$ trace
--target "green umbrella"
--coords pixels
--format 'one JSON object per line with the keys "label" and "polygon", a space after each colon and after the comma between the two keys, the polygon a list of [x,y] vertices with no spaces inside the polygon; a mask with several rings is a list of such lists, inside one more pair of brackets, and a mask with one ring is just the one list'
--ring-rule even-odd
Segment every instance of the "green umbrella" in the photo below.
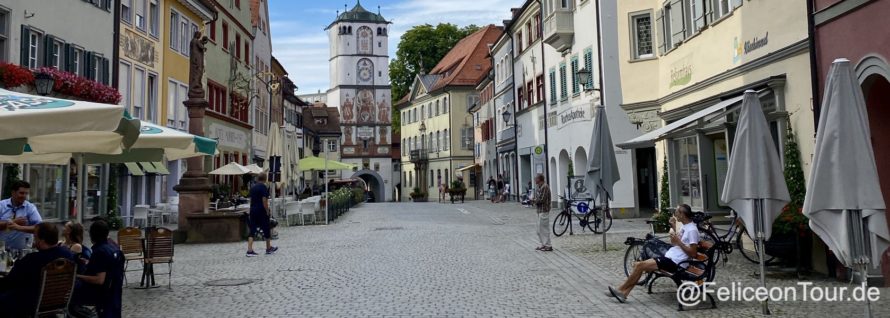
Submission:
{"label": "green umbrella", "polygon": [[350,170],[356,167],[351,164],[344,163],[332,160],[325,160],[325,159],[313,156],[310,156],[299,160],[298,166],[300,171],[321,170]]}

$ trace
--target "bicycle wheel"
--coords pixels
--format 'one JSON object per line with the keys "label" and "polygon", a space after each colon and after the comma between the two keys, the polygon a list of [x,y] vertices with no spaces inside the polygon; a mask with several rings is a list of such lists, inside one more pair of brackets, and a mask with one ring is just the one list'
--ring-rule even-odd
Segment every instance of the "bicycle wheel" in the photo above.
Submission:
{"label": "bicycle wheel", "polygon": [[555,219],[552,226],[553,234],[558,237],[564,234],[568,228],[570,224],[571,220],[571,216],[565,212],[561,212]]}
{"label": "bicycle wheel", "polygon": [[595,211],[592,213],[590,213],[594,215],[594,222],[588,222],[587,227],[595,233],[599,234],[607,231],[611,228],[613,219],[610,210],[604,210],[604,217],[600,217],[600,211]]}
{"label": "bicycle wheel", "polygon": [[[759,259],[757,251],[758,251],[756,242],[750,235],[747,229],[741,229],[738,234],[736,240],[736,248],[743,256],[745,258],[755,264],[759,264]],[[775,257],[768,255],[764,254],[764,264],[768,264]]]}
{"label": "bicycle wheel", "polygon": [[[633,266],[635,262],[641,261],[641,256],[640,254],[642,249],[643,243],[636,243],[629,245],[625,253],[624,260],[624,267],[625,275],[629,276],[633,269]],[[649,275],[642,275],[638,281],[638,285],[649,278]]]}

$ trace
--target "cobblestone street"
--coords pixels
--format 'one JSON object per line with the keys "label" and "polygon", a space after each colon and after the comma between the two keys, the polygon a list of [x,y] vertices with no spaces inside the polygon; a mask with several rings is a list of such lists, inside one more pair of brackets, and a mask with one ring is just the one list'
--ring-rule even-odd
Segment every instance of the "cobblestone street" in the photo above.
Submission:
{"label": "cobblestone street", "polygon": [[[274,244],[281,248],[277,255],[245,258],[245,243],[202,245],[177,245],[172,290],[163,287],[147,290],[127,288],[124,293],[124,316],[129,317],[598,317],[612,316],[631,317],[747,317],[760,316],[758,303],[719,302],[716,311],[705,305],[682,313],[677,312],[673,285],[667,280],[659,281],[652,296],[639,287],[625,305],[605,296],[606,286],[619,284],[623,277],[624,239],[628,236],[640,236],[648,230],[643,220],[616,220],[610,232],[608,252],[602,253],[601,237],[588,232],[554,238],[554,253],[535,252],[534,211],[514,204],[491,204],[486,201],[474,201],[463,204],[411,203],[365,204],[350,211],[331,225],[282,228]],[[774,316],[815,317],[861,315],[863,303],[799,303],[771,303]],[[735,281],[755,286],[754,265],[737,255],[731,255],[728,264],[718,267],[717,282],[722,285]],[[886,287],[880,302],[873,305],[877,318],[890,316]],[[797,280],[779,276],[768,276],[769,286],[794,284]],[[247,280],[247,284],[236,286],[213,286],[221,280]],[[844,284],[813,277],[816,285],[840,286]],[[138,283],[138,272],[129,272],[130,288]],[[166,285],[166,275],[158,274],[158,284]],[[165,266],[158,266],[157,273],[165,272]]]}

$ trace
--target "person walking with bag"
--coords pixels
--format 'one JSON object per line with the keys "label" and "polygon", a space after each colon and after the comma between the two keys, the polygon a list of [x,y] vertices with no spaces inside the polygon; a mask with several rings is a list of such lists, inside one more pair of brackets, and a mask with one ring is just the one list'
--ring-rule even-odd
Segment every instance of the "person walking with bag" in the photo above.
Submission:
{"label": "person walking with bag", "polygon": [[545,251],[552,251],[550,236],[550,221],[549,214],[551,207],[551,192],[549,186],[545,182],[543,174],[538,174],[535,178],[535,182],[537,186],[537,190],[534,197],[533,202],[536,208],[538,221],[537,232],[541,246],[537,247],[536,250]]}

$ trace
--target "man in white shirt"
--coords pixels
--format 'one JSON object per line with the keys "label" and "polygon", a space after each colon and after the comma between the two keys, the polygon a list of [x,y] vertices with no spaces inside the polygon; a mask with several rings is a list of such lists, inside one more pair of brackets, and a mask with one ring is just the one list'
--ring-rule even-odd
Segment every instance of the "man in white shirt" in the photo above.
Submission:
{"label": "man in white shirt", "polygon": [[691,207],[685,204],[681,204],[674,212],[674,216],[670,220],[672,230],[678,221],[683,224],[678,234],[671,232],[670,239],[673,246],[666,252],[664,256],[649,259],[635,263],[633,270],[625,282],[616,289],[610,286],[608,294],[617,299],[622,303],[626,302],[626,298],[644,273],[648,273],[657,270],[661,270],[669,272],[675,272],[679,269],[678,264],[695,256],[698,250],[698,244],[700,240],[700,234],[696,225],[692,220],[693,214]]}

